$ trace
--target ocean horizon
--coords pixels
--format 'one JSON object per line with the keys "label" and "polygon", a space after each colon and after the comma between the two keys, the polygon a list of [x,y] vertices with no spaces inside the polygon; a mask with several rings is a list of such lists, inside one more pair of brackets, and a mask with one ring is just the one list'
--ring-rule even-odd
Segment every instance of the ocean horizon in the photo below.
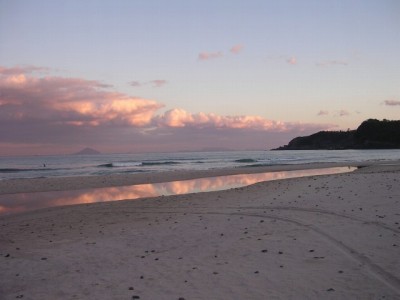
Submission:
{"label": "ocean horizon", "polygon": [[203,170],[229,168],[252,167],[317,163],[334,163],[383,161],[400,160],[400,150],[307,150],[285,151],[231,151],[209,152],[183,152],[161,153],[119,154],[73,155],[16,156],[6,156],[0,157],[0,180],[45,177],[86,176],[168,171],[181,170]]}

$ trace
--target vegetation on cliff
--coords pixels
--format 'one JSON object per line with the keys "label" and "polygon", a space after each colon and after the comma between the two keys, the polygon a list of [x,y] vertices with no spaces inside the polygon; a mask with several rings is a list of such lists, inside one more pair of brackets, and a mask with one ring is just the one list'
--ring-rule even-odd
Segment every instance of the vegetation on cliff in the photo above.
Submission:
{"label": "vegetation on cliff", "polygon": [[329,150],[352,149],[400,149],[400,120],[385,120],[380,121],[375,119],[368,119],[361,124],[356,130],[340,131],[321,131],[312,135],[303,137],[297,137],[290,141],[288,145],[282,146],[274,150]]}

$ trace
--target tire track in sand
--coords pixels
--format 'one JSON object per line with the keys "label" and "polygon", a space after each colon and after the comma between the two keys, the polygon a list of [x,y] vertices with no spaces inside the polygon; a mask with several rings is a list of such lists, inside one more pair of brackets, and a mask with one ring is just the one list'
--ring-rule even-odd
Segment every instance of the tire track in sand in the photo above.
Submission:
{"label": "tire track in sand", "polygon": [[193,212],[185,211],[187,212],[171,211],[146,211],[138,212],[140,211],[130,212],[124,211],[124,213],[141,214],[174,214],[209,215],[236,216],[253,217],[269,219],[289,223],[308,229],[333,246],[341,253],[354,261],[367,270],[369,274],[392,290],[397,294],[400,295],[400,279],[394,275],[386,271],[381,267],[373,262],[366,256],[347,245],[340,240],[330,235],[316,226],[295,219],[273,215],[267,214],[248,213],[240,212],[233,212],[229,213],[210,211]]}

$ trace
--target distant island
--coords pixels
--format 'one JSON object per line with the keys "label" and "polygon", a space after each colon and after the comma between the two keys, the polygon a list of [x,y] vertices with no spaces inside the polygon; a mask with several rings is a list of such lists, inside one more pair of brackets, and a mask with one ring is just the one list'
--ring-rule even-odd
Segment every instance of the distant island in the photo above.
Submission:
{"label": "distant island", "polygon": [[73,155],[90,155],[101,154],[100,152],[94,149],[87,147],[76,153],[73,153]]}
{"label": "distant island", "polygon": [[400,120],[385,120],[369,119],[361,123],[361,124],[356,130],[340,131],[321,131],[310,136],[298,137],[291,140],[288,145],[282,146],[271,150],[334,150],[357,149],[400,149]]}

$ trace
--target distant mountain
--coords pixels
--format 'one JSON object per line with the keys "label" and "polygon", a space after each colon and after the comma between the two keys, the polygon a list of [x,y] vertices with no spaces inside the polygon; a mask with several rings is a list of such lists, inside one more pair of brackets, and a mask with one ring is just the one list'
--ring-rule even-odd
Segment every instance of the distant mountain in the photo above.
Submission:
{"label": "distant mountain", "polygon": [[375,119],[368,119],[361,124],[356,130],[342,131],[321,131],[312,135],[303,137],[297,137],[290,141],[288,145],[282,146],[272,150],[329,150],[352,149],[400,149],[400,120],[396,120],[392,121],[388,120],[384,120],[380,121]]}
{"label": "distant mountain", "polygon": [[101,154],[100,152],[94,149],[90,148],[86,147],[88,148],[85,148],[78,152],[73,154],[74,155],[90,155]]}

